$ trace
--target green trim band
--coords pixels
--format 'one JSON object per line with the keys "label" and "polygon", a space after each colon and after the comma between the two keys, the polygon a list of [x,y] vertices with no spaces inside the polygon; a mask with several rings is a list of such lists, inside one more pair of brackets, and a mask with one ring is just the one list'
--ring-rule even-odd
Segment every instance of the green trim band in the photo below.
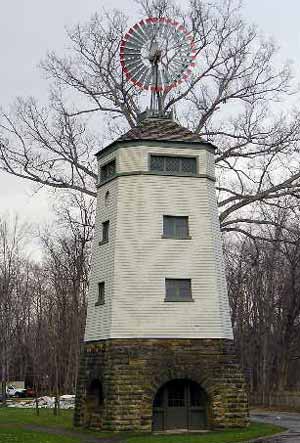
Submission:
{"label": "green trim band", "polygon": [[175,298],[175,297],[173,298],[165,298],[164,301],[166,303],[172,302],[179,303],[193,302],[196,301],[192,298],[186,299]]}
{"label": "green trim band", "polygon": [[175,173],[177,174],[156,171],[158,172],[152,171],[134,171],[130,172],[117,173],[114,176],[103,182],[97,184],[97,188],[99,188],[105,185],[111,181],[119,177],[129,176],[144,175],[149,175],[175,177],[183,177],[203,179],[207,179],[211,181],[216,182],[215,178],[209,175],[205,174],[191,174]]}
{"label": "green trim band", "polygon": [[[109,342],[121,340],[126,340],[130,341],[134,339],[134,340],[139,341],[147,341],[152,342],[152,340],[159,341],[171,341],[173,340],[186,342],[195,341],[209,342],[210,344],[213,340],[215,342],[219,341],[225,342],[230,344],[234,344],[234,339],[230,338],[222,337],[214,337],[210,338],[204,337],[191,337],[169,336],[159,336],[161,337],[155,336],[139,336],[134,335],[130,336],[121,336],[104,338],[100,338],[89,340],[83,340],[82,342],[83,346],[97,344],[102,344],[106,342]],[[211,353],[208,355],[219,355],[217,351],[215,353]],[[227,355],[232,355],[232,353],[231,353]]]}
{"label": "green trim band", "polygon": [[94,155],[99,159],[112,153],[120,148],[132,147],[136,145],[140,145],[150,147],[162,147],[163,145],[167,145],[171,148],[206,150],[214,154],[216,149],[214,145],[209,142],[204,142],[202,143],[198,142],[184,141],[160,140],[156,141],[152,140],[133,140],[129,141],[116,141],[101,150]]}

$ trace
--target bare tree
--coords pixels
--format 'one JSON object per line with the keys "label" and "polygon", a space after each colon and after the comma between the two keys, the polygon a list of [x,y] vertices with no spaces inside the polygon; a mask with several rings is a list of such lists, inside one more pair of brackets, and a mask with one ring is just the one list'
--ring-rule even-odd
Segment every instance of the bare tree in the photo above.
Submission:
{"label": "bare tree", "polygon": [[259,393],[259,401],[268,405],[270,393],[278,389],[282,390],[297,387],[299,382],[297,375],[299,368],[296,364],[300,351],[299,345],[300,319],[300,234],[297,214],[294,222],[292,213],[287,217],[286,211],[277,211],[278,226],[270,228],[269,238],[273,241],[251,240],[247,238],[242,242],[237,239],[226,248],[229,293],[234,331],[243,367],[247,369],[251,391]]}
{"label": "bare tree", "polygon": [[11,366],[11,362],[13,358],[15,337],[17,335],[23,320],[24,313],[20,307],[24,303],[20,303],[22,295],[26,296],[27,278],[28,273],[23,271],[27,269],[26,262],[24,263],[21,258],[20,250],[24,245],[26,234],[25,226],[21,226],[18,222],[17,218],[10,225],[7,219],[2,218],[0,221],[0,360],[1,364],[0,369],[2,385],[2,392],[5,399],[6,395],[6,385],[12,375],[10,372]]}
{"label": "bare tree", "polygon": [[[25,380],[26,384],[34,387],[36,394],[53,393],[58,398],[60,393],[75,392],[80,350],[84,329],[91,241],[93,230],[93,215],[94,207],[91,199],[75,194],[68,195],[56,205],[57,219],[52,230],[44,230],[41,239],[43,256],[36,262],[27,257],[25,248],[26,232],[24,225],[10,220],[0,220],[0,377],[5,392],[5,385],[8,380],[15,379]],[[31,237],[36,237],[36,233],[32,232]]]}
{"label": "bare tree", "polygon": [[59,215],[56,222],[56,232],[47,232],[42,235],[42,241],[45,254],[44,259],[44,267],[49,283],[47,297],[49,304],[47,315],[49,342],[48,350],[51,356],[50,369],[49,374],[56,398],[60,392],[75,391],[76,381],[78,371],[80,348],[84,330],[90,254],[93,229],[92,222],[94,208],[92,202],[86,198],[73,195],[58,205]]}
{"label": "bare tree", "polygon": [[[281,199],[288,195],[298,199],[300,174],[298,169],[300,121],[298,110],[290,109],[289,97],[296,92],[289,66],[278,64],[277,57],[278,49],[272,41],[264,40],[256,28],[247,24],[242,18],[240,4],[237,0],[213,1],[191,0],[187,8],[183,9],[166,0],[138,0],[137,5],[141,16],[165,16],[177,18],[193,33],[197,52],[197,65],[189,79],[179,85],[175,91],[163,95],[164,110],[168,110],[176,105],[181,121],[203,137],[212,141],[219,147],[216,154],[220,216],[223,231],[249,234],[251,225],[264,223],[273,224],[274,220],[267,218],[262,221],[256,211],[267,211],[270,206],[281,206]],[[95,14],[87,25],[78,25],[67,33],[72,47],[68,56],[61,57],[51,51],[41,65],[51,81],[51,94],[49,107],[39,107],[34,99],[18,100],[12,113],[3,112],[0,124],[0,151],[1,169],[11,174],[51,187],[78,191],[90,196],[95,196],[96,171],[91,153],[100,147],[92,134],[95,126],[95,116],[102,115],[103,135],[108,141],[122,131],[136,124],[138,115],[145,105],[145,94],[127,82],[121,70],[118,55],[121,38],[132,23],[119,11],[110,11],[99,16]]]}

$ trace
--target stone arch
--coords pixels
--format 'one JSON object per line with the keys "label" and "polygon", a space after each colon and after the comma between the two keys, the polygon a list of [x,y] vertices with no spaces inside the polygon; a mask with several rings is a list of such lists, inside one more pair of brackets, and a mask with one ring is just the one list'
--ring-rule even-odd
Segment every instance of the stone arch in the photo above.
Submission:
{"label": "stone arch", "polygon": [[209,375],[206,371],[199,367],[190,369],[182,368],[171,367],[154,375],[152,379],[151,388],[149,393],[149,397],[151,397],[151,402],[153,402],[154,397],[159,388],[168,382],[175,379],[187,379],[201,385],[206,392],[210,400],[214,389],[214,382],[211,375]]}
{"label": "stone arch", "polygon": [[198,430],[208,428],[209,402],[209,397],[204,387],[199,383],[188,378],[176,378],[168,381],[160,386],[155,395],[153,400],[152,409],[153,416],[152,421],[152,427],[153,431],[157,431],[177,429],[192,430]]}

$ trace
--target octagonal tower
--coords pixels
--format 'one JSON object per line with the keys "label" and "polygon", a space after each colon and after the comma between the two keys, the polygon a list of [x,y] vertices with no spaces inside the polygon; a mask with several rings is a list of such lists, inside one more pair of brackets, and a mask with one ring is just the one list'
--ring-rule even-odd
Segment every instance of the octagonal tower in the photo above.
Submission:
{"label": "octagonal tower", "polygon": [[148,117],[127,133],[98,153],[99,175],[97,198],[97,209],[84,347],[77,387],[75,424],[92,426],[107,430],[136,430],[143,431],[181,429],[192,430],[210,427],[244,426],[247,422],[247,400],[244,380],[235,357],[221,242],[215,187],[214,162],[214,146],[168,118]]}

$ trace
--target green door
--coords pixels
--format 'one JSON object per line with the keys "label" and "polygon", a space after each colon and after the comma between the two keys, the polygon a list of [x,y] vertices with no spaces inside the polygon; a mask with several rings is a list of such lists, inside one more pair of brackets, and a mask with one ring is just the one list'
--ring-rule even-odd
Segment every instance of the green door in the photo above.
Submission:
{"label": "green door", "polygon": [[182,379],[170,381],[166,384],[158,391],[153,404],[153,431],[178,429],[187,430],[191,430],[204,429],[207,424],[206,414],[207,404],[207,397],[205,393],[197,383]]}
{"label": "green door", "polygon": [[189,408],[188,429],[192,430],[205,429],[207,426],[207,398],[206,394],[199,384],[194,382],[190,382],[188,388],[189,404]]}
{"label": "green door", "polygon": [[186,384],[185,380],[177,380],[176,382],[170,383],[167,388],[167,392],[165,404],[165,430],[178,429],[188,429],[188,402]]}

